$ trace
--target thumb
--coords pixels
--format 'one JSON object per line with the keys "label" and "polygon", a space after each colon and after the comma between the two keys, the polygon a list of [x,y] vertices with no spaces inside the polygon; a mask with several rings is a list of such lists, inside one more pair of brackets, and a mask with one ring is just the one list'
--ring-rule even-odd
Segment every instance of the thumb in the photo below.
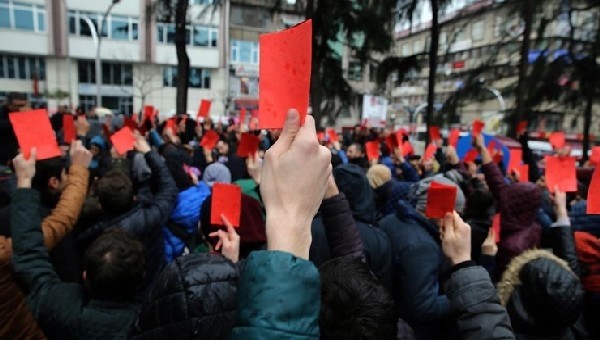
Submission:
{"label": "thumb", "polygon": [[271,148],[276,155],[280,155],[289,149],[293,142],[300,128],[300,116],[297,110],[291,109],[287,112],[286,118],[281,135],[275,144]]}

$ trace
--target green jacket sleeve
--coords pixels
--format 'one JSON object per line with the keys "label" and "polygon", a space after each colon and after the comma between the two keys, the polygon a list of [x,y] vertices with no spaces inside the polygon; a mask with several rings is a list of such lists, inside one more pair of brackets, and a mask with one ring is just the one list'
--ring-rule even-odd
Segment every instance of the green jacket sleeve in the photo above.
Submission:
{"label": "green jacket sleeve", "polygon": [[232,338],[237,339],[319,339],[318,319],[320,310],[320,278],[317,268],[310,262],[296,257],[288,253],[275,251],[259,251],[251,253],[248,258],[239,289],[236,316],[236,322]]}

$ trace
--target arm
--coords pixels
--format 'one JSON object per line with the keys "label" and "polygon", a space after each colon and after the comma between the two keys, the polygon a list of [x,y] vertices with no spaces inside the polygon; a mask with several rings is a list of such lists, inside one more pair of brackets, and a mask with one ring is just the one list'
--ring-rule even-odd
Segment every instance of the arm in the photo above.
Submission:
{"label": "arm", "polygon": [[571,228],[571,223],[568,216],[566,206],[566,193],[560,191],[556,187],[554,195],[554,209],[558,220],[553,224],[547,234],[554,254],[559,257],[567,261],[568,265],[578,277],[581,273],[579,265],[578,257],[576,252],[573,231]]}
{"label": "arm", "polygon": [[522,153],[523,163],[528,165],[528,169],[529,181],[535,183],[539,178],[539,170],[532,151],[531,150],[528,145],[528,133],[524,133],[519,136],[519,141],[522,147]]}
{"label": "arm", "polygon": [[398,166],[401,168],[403,176],[403,181],[406,182],[418,182],[420,179],[415,168],[409,163],[407,162],[403,162]]}
{"label": "arm", "polygon": [[458,315],[457,321],[460,338],[465,340],[488,339],[515,339],[506,309],[501,305],[496,291],[487,272],[482,267],[466,264],[460,269],[460,264],[452,268],[453,272],[444,285],[453,311]]}
{"label": "arm", "polygon": [[477,149],[481,156],[482,164],[482,169],[484,173],[486,181],[488,185],[496,200],[500,200],[504,190],[510,186],[505,182],[501,172],[497,165],[494,164],[490,155],[485,145],[482,135],[481,134],[478,136],[474,136],[473,141],[474,147]]}
{"label": "arm", "polygon": [[236,322],[233,330],[232,339],[319,339],[319,325],[318,321],[321,297],[319,273],[315,266],[310,262],[287,253],[276,251],[257,251],[251,253],[246,262],[246,266],[240,283],[236,313]]}
{"label": "arm", "polygon": [[337,194],[323,200],[322,204],[320,209],[332,256],[332,258],[344,256],[350,256],[365,262],[364,248],[354,219],[351,212],[349,204],[346,198],[343,194]]}

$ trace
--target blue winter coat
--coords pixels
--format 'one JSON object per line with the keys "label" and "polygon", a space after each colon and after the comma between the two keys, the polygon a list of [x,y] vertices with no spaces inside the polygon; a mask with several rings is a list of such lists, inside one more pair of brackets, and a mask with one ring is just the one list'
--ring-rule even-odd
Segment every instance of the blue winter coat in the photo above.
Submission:
{"label": "blue winter coat", "polygon": [[[200,209],[203,203],[211,194],[210,188],[202,181],[197,186],[193,186],[179,193],[177,199],[175,207],[168,222],[172,222],[184,228],[188,234],[193,234],[197,232],[198,228],[198,224],[200,217]],[[163,241],[165,258],[168,264],[182,254],[185,247],[185,242],[176,236],[165,226],[163,229]]]}

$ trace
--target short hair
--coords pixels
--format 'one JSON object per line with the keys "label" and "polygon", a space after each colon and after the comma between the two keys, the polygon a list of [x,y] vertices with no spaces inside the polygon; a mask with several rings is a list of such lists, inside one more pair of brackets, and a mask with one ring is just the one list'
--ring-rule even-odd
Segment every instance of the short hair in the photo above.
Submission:
{"label": "short hair", "polygon": [[98,198],[103,210],[108,213],[119,214],[129,211],[132,207],[134,194],[133,189],[133,185],[129,177],[121,171],[113,170],[108,173],[98,181]]}
{"label": "short hair", "polygon": [[350,145],[351,146],[355,146],[357,149],[357,151],[364,154],[365,152],[365,148],[362,143],[355,142]]}
{"label": "short hair", "polygon": [[27,100],[27,96],[23,93],[19,92],[9,92],[7,96],[7,102],[9,102],[9,103],[15,100]]}
{"label": "short hair", "polygon": [[103,234],[94,241],[85,252],[84,263],[84,268],[86,271],[86,284],[90,291],[92,297],[100,299],[111,299],[116,298],[127,299],[131,299],[143,278],[145,265],[142,243],[126,232],[116,228],[112,228]]}
{"label": "short hair", "polygon": [[396,339],[398,319],[398,313],[391,295],[381,283],[375,278],[366,264],[357,259],[346,257],[340,257],[328,261],[320,267],[322,293],[321,297],[322,305],[319,320],[322,339]]}
{"label": "short hair", "polygon": [[48,189],[48,184],[49,180],[53,177],[57,178],[60,181],[62,178],[62,172],[66,166],[66,161],[59,156],[43,160],[37,161],[35,165],[36,169],[35,175],[32,181],[32,188],[40,193],[43,202],[50,198],[53,194],[50,193]]}

